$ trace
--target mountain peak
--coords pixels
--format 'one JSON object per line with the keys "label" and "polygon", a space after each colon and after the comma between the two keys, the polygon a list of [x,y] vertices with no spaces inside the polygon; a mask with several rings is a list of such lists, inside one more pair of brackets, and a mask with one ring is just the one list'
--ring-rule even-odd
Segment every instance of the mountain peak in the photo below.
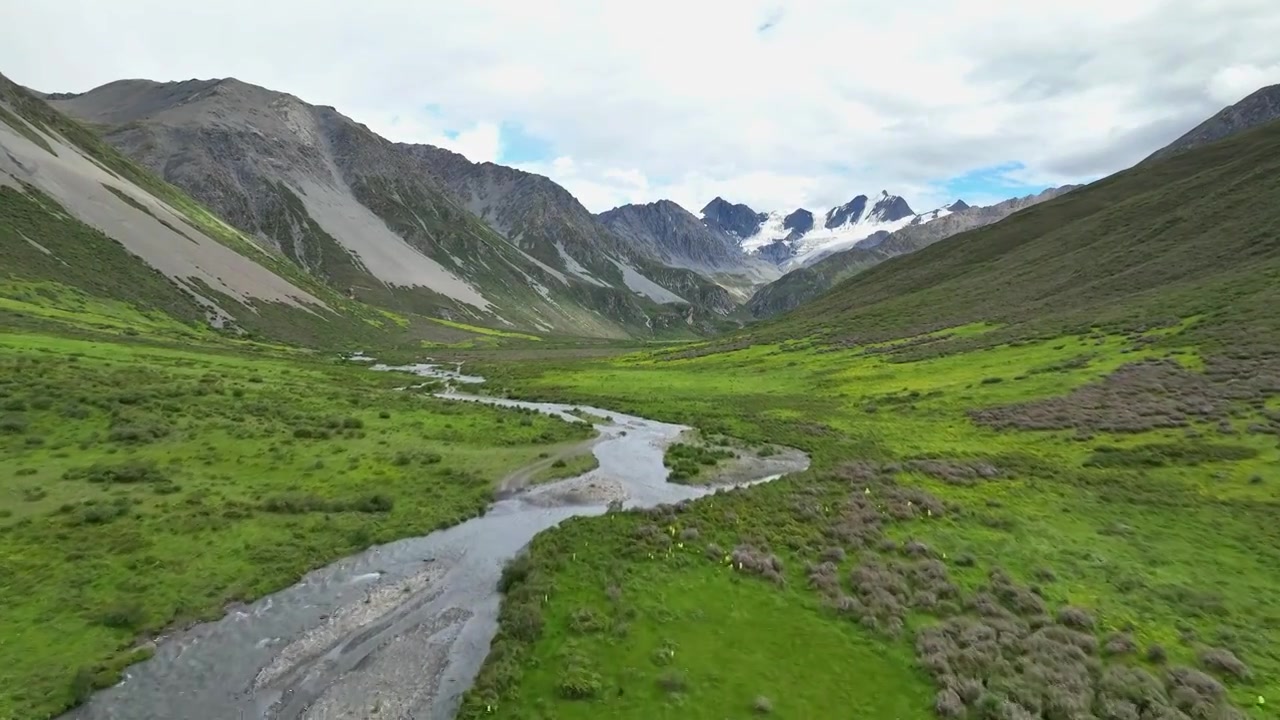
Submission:
{"label": "mountain peak", "polygon": [[964,210],[970,209],[972,206],[967,203],[962,199],[958,199],[953,202],[942,207],[951,212],[958,212]]}
{"label": "mountain peak", "polygon": [[1149,156],[1143,162],[1168,157],[1221,140],[1240,132],[1280,119],[1280,84],[1260,88],[1239,101],[1223,109],[1173,142]]}
{"label": "mountain peak", "polygon": [[809,232],[814,226],[814,218],[811,212],[802,208],[798,208],[786,216],[783,221],[783,228],[791,231],[796,234],[803,234]]}
{"label": "mountain peak", "polygon": [[717,229],[739,238],[745,238],[754,234],[761,224],[768,219],[768,214],[758,212],[744,204],[731,204],[718,195],[702,209],[702,217],[704,224],[713,229]]}

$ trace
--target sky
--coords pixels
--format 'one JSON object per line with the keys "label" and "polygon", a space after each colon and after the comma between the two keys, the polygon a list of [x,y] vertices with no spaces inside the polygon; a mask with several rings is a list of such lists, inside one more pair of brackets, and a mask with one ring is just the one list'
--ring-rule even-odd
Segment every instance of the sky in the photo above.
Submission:
{"label": "sky", "polygon": [[1131,165],[1227,105],[1280,78],[1280,4],[1273,0],[1077,0],[1051,3],[996,0],[509,0],[362,0],[228,0],[197,4],[158,0],[10,2],[0,32],[0,73],[43,92],[83,91],[120,78],[176,79],[233,77],[335,108],[391,140],[446,146],[474,160],[504,163],[552,177],[596,213],[626,203],[672,199],[696,214],[715,195],[762,210],[822,209],[882,190],[903,196],[919,212],[956,199],[980,205],[1066,183],[1088,182]]}

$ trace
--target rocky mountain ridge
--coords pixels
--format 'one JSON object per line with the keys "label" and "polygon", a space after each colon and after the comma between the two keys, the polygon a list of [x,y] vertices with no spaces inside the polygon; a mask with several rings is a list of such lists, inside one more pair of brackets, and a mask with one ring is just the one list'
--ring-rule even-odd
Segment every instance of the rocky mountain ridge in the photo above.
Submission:
{"label": "rocky mountain ridge", "polygon": [[798,268],[758,290],[747,304],[753,317],[762,318],[785,312],[819,296],[841,281],[891,258],[916,251],[951,236],[1000,221],[1016,212],[1057,197],[1079,186],[1068,186],[1049,189],[1037,194],[1008,200],[986,207],[970,206],[962,201],[957,201],[933,213],[915,216],[917,220],[892,232],[880,231],[849,248],[834,252],[805,267]]}
{"label": "rocky mountain ridge", "polygon": [[661,331],[708,330],[737,306],[728,292],[693,272],[668,268],[621,242],[564,189],[547,178],[489,163],[478,164],[437,147],[391,143],[330,107],[311,105],[295,97],[231,79],[162,83],[144,80],[117,81],[85,93],[51,101],[54,106],[95,126],[112,145],[185,190],[266,246],[355,297],[388,307],[481,323],[573,334],[620,336]]}

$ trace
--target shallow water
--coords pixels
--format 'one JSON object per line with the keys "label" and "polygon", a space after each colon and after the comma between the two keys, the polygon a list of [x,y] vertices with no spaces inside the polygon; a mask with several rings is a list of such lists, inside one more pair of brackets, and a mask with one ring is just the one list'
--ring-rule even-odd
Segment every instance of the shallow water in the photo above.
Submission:
{"label": "shallow water", "polygon": [[[63,717],[76,720],[194,720],[427,718],[442,720],[453,717],[461,696],[477,675],[494,635],[500,599],[497,585],[503,565],[538,533],[572,516],[603,514],[609,499],[621,499],[625,507],[646,507],[700,497],[713,490],[667,483],[662,450],[687,428],[585,406],[527,402],[459,394],[451,390],[441,395],[455,400],[530,408],[570,420],[576,407],[609,420],[596,426],[602,435],[592,449],[601,465],[587,475],[549,484],[496,501],[485,515],[432,534],[381,545],[308,574],[296,585],[229,612],[218,621],[198,625],[159,640],[154,658],[129,668],[122,683],[94,694],[88,703]],[[757,483],[805,468],[808,459],[761,461]],[[437,366],[418,366],[414,374],[441,377]],[[467,383],[458,368],[447,379]]]}

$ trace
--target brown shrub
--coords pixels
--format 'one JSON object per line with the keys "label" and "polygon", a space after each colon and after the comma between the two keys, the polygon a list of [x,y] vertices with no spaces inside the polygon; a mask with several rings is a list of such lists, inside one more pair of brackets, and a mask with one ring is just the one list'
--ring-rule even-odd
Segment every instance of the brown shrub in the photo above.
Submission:
{"label": "brown shrub", "polygon": [[1211,671],[1240,680],[1248,680],[1251,676],[1251,672],[1247,665],[1228,649],[1222,648],[1211,648],[1200,653],[1199,661],[1202,666]]}

